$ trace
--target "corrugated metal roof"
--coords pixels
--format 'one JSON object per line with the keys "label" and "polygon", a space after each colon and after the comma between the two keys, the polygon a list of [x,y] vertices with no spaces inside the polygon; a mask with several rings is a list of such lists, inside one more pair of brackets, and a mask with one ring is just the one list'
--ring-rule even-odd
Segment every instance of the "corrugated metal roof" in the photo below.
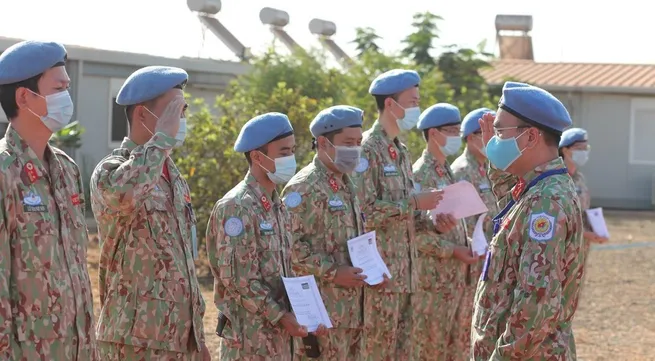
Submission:
{"label": "corrugated metal roof", "polygon": [[598,92],[618,92],[655,93],[655,65],[641,64],[606,64],[584,63],[543,63],[526,60],[500,60],[492,63],[492,67],[481,72],[489,84],[501,84],[509,78],[539,86],[551,90],[586,90]]}

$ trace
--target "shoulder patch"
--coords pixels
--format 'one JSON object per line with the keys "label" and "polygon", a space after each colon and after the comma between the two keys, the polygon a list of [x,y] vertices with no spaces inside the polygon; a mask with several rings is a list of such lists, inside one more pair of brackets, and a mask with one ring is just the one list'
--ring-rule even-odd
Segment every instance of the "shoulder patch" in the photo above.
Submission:
{"label": "shoulder patch", "polygon": [[543,212],[538,213],[530,215],[530,219],[529,234],[530,238],[537,242],[545,242],[550,241],[553,237],[555,233],[555,218],[547,213]]}
{"label": "shoulder patch", "polygon": [[284,201],[285,205],[289,208],[294,208],[298,206],[299,206],[302,201],[302,196],[297,192],[291,192],[285,197]]}
{"label": "shoulder patch", "polygon": [[361,173],[366,171],[368,169],[369,165],[368,159],[361,157],[358,164],[355,168],[355,170],[357,173]]}
{"label": "shoulder patch", "polygon": [[244,227],[243,223],[241,219],[236,217],[231,217],[225,221],[224,226],[224,230],[227,235],[233,237],[239,236],[243,231]]}

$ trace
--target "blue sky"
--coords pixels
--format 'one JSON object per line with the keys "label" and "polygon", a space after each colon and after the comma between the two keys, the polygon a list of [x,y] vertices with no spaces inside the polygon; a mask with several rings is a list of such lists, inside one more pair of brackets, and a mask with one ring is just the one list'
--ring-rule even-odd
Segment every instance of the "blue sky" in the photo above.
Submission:
{"label": "blue sky", "polygon": [[[320,45],[308,30],[308,22],[315,17],[333,21],[337,24],[336,42],[352,55],[354,51],[351,41],[358,26],[375,28],[383,40],[379,43],[385,50],[394,51],[402,47],[401,39],[411,31],[410,25],[412,15],[417,12],[430,11],[442,16],[440,44],[459,44],[472,47],[486,38],[489,51],[495,51],[495,14],[531,14],[535,20],[532,33],[536,60],[554,62],[655,63],[655,47],[644,42],[653,17],[646,2],[631,0],[608,2],[606,6],[600,6],[598,1],[582,0],[551,0],[547,2],[530,0],[498,0],[494,1],[472,0],[442,1],[414,0],[397,1],[385,0],[224,0],[218,18],[240,41],[257,53],[269,46],[274,35],[258,20],[259,9],[267,6],[282,9],[291,14],[287,31],[301,46],[308,47]],[[234,55],[208,31],[204,40],[200,24],[187,7],[186,0],[29,0],[19,1],[3,0],[0,35],[28,39],[53,40],[68,44],[173,57],[187,56],[234,60]]]}

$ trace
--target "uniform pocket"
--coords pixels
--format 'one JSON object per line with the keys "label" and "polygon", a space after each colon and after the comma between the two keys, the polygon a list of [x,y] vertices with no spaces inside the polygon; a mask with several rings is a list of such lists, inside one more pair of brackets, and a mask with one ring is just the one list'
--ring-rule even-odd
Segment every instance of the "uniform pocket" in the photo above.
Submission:
{"label": "uniform pocket", "polygon": [[183,335],[188,334],[187,325],[191,325],[191,307],[188,301],[187,283],[175,281],[163,281],[154,283],[151,287],[145,284],[138,285],[137,296],[136,313],[132,335],[139,338],[165,342],[179,342]]}

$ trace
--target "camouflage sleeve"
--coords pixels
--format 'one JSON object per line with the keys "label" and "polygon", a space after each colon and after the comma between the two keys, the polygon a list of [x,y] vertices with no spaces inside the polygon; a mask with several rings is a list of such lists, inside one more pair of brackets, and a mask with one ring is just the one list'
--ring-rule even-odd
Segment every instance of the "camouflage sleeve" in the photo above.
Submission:
{"label": "camouflage sleeve", "polygon": [[521,247],[510,315],[506,322],[505,332],[499,338],[491,360],[501,359],[522,360],[532,359],[546,339],[556,332],[556,322],[562,311],[562,300],[567,296],[562,286],[563,265],[570,261],[566,259],[566,244],[567,234],[571,231],[568,226],[569,218],[559,203],[551,199],[536,198],[516,214],[526,214],[513,227],[523,229]]}
{"label": "camouflage sleeve", "polygon": [[[427,230],[416,234],[419,246],[418,245],[418,250],[426,255],[430,255],[441,258],[448,258],[452,257],[454,249],[456,245],[440,236],[435,230]],[[420,241],[422,237],[424,241]]]}
{"label": "camouflage sleeve", "polygon": [[[317,222],[321,222],[323,214],[322,209],[313,203],[311,194],[302,194],[291,189],[285,189],[283,196],[292,220],[293,247],[292,248],[292,263],[293,269],[296,274],[303,275],[311,274],[328,280],[332,280],[336,274],[337,265],[332,255],[325,252],[325,248],[321,244],[317,245],[314,239],[316,236],[316,227],[312,226]],[[297,201],[293,202],[286,202],[288,196],[296,198],[300,198],[300,203],[296,206]]]}
{"label": "camouflage sleeve", "polygon": [[517,177],[509,173],[500,170],[495,167],[490,163],[488,169],[488,176],[491,183],[493,193],[498,201],[498,204],[501,209],[508,203],[511,196],[511,190],[518,181]]}
{"label": "camouflage sleeve", "polygon": [[275,300],[275,293],[264,279],[261,271],[277,266],[273,264],[264,264],[261,260],[263,250],[258,248],[257,234],[258,224],[251,217],[248,211],[239,205],[231,204],[222,204],[218,202],[211,214],[207,229],[207,246],[211,270],[215,278],[225,290],[225,297],[231,298],[251,313],[259,315],[275,325],[287,310]]}
{"label": "camouflage sleeve", "polygon": [[101,162],[94,171],[91,182],[91,190],[95,193],[94,198],[102,202],[104,207],[119,214],[128,214],[141,204],[155,186],[162,172],[168,152],[175,144],[177,140],[159,131],[142,147],[137,147],[131,154],[128,160],[110,156]]}
{"label": "camouflage sleeve", "polygon": [[5,202],[6,197],[3,190],[0,200],[0,359],[9,359],[8,351],[9,351],[10,340],[12,336],[12,318],[10,291],[11,267],[11,247],[9,227],[7,223],[8,219],[6,212],[8,208]]}
{"label": "camouflage sleeve", "polygon": [[384,200],[378,192],[378,187],[380,183],[378,167],[380,167],[374,150],[364,148],[364,157],[368,162],[368,167],[362,173],[355,173],[354,179],[359,192],[362,206],[362,210],[366,217],[367,224],[367,228],[376,228],[385,227],[393,221],[389,218],[406,216],[412,213],[415,207],[408,199],[401,200],[396,202]]}

